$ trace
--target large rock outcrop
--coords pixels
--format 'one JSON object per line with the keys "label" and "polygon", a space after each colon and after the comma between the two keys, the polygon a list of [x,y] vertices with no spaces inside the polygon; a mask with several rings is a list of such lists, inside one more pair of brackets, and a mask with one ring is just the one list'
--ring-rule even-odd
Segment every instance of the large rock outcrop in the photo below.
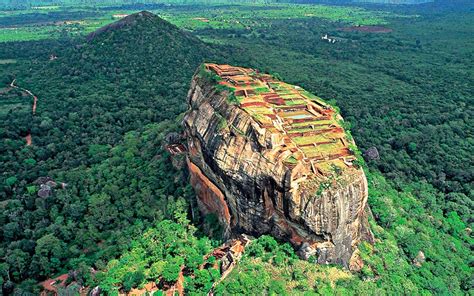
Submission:
{"label": "large rock outcrop", "polygon": [[226,235],[243,232],[255,235],[271,234],[278,238],[289,241],[298,249],[301,256],[307,258],[313,254],[319,263],[337,263],[347,267],[359,265],[352,263],[358,243],[362,240],[372,240],[365,213],[367,205],[367,182],[363,170],[359,167],[352,138],[342,127],[343,121],[339,114],[330,106],[317,97],[296,86],[290,85],[255,70],[225,65],[205,64],[195,73],[188,96],[189,108],[183,121],[188,145],[188,165],[192,184],[197,194],[199,207],[205,213],[215,213],[225,228]]}

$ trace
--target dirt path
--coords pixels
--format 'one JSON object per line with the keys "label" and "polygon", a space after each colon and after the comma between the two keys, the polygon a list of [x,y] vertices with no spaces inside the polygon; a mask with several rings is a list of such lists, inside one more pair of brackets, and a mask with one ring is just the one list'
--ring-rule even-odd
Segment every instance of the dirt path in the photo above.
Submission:
{"label": "dirt path", "polygon": [[[27,93],[29,95],[33,98],[32,113],[34,116],[36,113],[37,103],[38,99],[36,95],[35,95],[29,90],[24,88],[18,87],[20,86],[15,85],[16,79],[15,79],[10,83],[10,87],[13,88],[20,90]],[[32,145],[32,138],[31,133],[28,133],[26,137],[25,138],[27,147],[28,146]]]}
{"label": "dirt path", "polygon": [[36,111],[37,103],[38,99],[30,90],[23,88],[20,87],[16,85],[15,84],[16,79],[15,79],[11,82],[10,87],[18,89],[25,92],[32,97],[33,97],[32,114],[35,115]]}
{"label": "dirt path", "polygon": [[34,100],[32,108],[32,112],[34,116],[36,112],[37,102],[37,97],[35,96],[33,96]]}

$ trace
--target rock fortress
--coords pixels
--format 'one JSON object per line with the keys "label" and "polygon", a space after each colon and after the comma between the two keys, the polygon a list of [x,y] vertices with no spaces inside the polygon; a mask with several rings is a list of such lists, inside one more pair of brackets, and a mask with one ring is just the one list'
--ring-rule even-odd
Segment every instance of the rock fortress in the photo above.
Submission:
{"label": "rock fortress", "polygon": [[270,234],[284,241],[288,241],[297,249],[300,256],[307,259],[312,256],[321,264],[341,264],[354,270],[360,268],[357,246],[361,240],[373,241],[373,236],[369,228],[366,214],[368,193],[367,182],[354,141],[349,131],[344,129],[344,121],[337,109],[316,96],[299,87],[283,82],[269,74],[265,74],[253,69],[208,63],[201,66],[193,78],[188,96],[189,109],[183,121],[187,143],[187,161],[190,173],[191,183],[197,194],[199,207],[204,214],[215,213],[224,227],[226,237],[241,233],[253,235]]}

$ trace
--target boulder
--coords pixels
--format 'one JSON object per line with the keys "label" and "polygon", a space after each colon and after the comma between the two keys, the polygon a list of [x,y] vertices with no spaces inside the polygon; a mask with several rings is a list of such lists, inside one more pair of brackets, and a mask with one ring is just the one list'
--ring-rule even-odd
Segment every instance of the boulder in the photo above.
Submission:
{"label": "boulder", "polygon": [[377,148],[375,147],[371,147],[365,151],[364,154],[364,158],[368,161],[376,160],[380,158],[380,156]]}
{"label": "boulder", "polygon": [[52,188],[49,186],[45,184],[41,184],[40,187],[40,189],[37,194],[39,197],[46,198],[52,195]]}

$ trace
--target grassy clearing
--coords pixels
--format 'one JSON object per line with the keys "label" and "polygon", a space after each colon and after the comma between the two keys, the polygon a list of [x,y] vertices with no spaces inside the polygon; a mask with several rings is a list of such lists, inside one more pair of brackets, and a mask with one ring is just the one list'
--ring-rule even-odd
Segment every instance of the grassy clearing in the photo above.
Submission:
{"label": "grassy clearing", "polygon": [[286,163],[293,164],[297,164],[298,162],[296,158],[292,155],[293,156],[288,157],[285,161]]}
{"label": "grassy clearing", "polygon": [[317,156],[322,155],[327,155],[336,153],[345,147],[339,142],[327,144],[322,144],[315,146],[313,146],[301,147],[302,151],[309,157]]}
{"label": "grassy clearing", "polygon": [[27,41],[49,39],[56,39],[64,35],[73,36],[84,35],[94,31],[101,27],[110,23],[113,19],[101,19],[97,20],[89,20],[70,22],[72,23],[61,22],[54,24],[50,24],[38,26],[29,26],[5,28],[0,28],[0,42]]}
{"label": "grassy clearing", "polygon": [[291,106],[305,104],[305,101],[303,100],[289,100],[285,102],[287,106]]}
{"label": "grassy clearing", "polygon": [[335,160],[320,162],[317,163],[317,166],[321,171],[329,173],[335,173],[333,172],[339,168],[339,169],[343,169],[345,166],[344,162],[342,160],[336,159]]}
{"label": "grassy clearing", "polygon": [[79,19],[74,19],[73,14],[80,11],[72,10],[61,10],[61,12],[67,12],[72,14],[71,19],[59,19],[53,15],[45,20],[42,18],[38,22],[26,23],[22,25],[15,23],[17,20],[21,22],[24,18],[29,17],[33,12],[35,15],[42,14],[47,14],[49,11],[33,10],[16,11],[16,12],[9,14],[0,11],[0,18],[4,18],[8,17],[13,19],[10,26],[7,21],[0,29],[0,42],[27,41],[49,39],[56,39],[65,36],[74,36],[85,35],[118,19],[113,18],[114,11],[103,15],[97,13],[97,17],[87,17]]}
{"label": "grassy clearing", "polygon": [[38,40],[45,39],[55,35],[53,28],[42,28],[25,27],[21,28],[6,28],[0,29],[0,42],[24,41]]}
{"label": "grassy clearing", "polygon": [[333,140],[331,138],[327,137],[328,136],[323,134],[321,135],[317,135],[306,137],[297,137],[293,138],[293,141],[298,145],[303,145],[321,142],[325,142]]}
{"label": "grassy clearing", "polygon": [[270,91],[267,87],[256,87],[258,88],[254,88],[255,93],[258,94],[262,93],[266,93]]}

